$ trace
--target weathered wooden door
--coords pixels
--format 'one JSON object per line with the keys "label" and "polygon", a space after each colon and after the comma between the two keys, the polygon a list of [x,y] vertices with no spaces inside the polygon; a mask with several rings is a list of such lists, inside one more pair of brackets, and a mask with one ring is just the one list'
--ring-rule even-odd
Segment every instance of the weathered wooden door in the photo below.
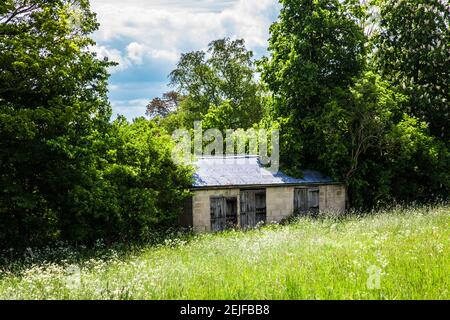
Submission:
{"label": "weathered wooden door", "polygon": [[308,207],[309,205],[308,211],[314,215],[319,213],[319,188],[309,188],[308,191]]}
{"label": "weathered wooden door", "polygon": [[308,209],[308,189],[304,188],[300,188],[302,189],[295,189],[294,192],[295,192],[294,197],[294,209],[296,214],[302,215],[307,213]]}
{"label": "weathered wooden door", "polygon": [[260,223],[261,222],[265,223],[266,221],[266,194],[265,190],[256,190],[255,193],[255,220],[256,224]]}
{"label": "weathered wooden door", "polygon": [[211,197],[210,199],[211,231],[215,232],[224,230],[226,226],[226,207],[225,198],[221,197]]}
{"label": "weathered wooden door", "polygon": [[266,222],[266,203],[265,190],[241,190],[240,195],[240,226],[245,229],[254,227],[260,222]]}
{"label": "weathered wooden door", "polygon": [[231,228],[237,225],[237,197],[210,197],[210,207],[211,227],[211,231],[222,231],[226,229]]}
{"label": "weathered wooden door", "polygon": [[233,228],[238,225],[237,212],[237,198],[235,197],[228,197],[230,198],[226,198],[226,228]]}

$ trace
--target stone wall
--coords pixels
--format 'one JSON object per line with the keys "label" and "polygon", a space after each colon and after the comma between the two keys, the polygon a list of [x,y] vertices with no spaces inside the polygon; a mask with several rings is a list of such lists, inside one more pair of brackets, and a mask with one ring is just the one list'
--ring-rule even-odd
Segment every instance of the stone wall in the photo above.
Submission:
{"label": "stone wall", "polygon": [[[211,190],[199,190],[194,192],[192,204],[193,208],[193,227],[195,231],[200,232],[210,231],[211,227],[210,212],[210,196],[237,197],[238,224],[240,217],[240,189],[213,189]],[[295,187],[290,186],[288,187],[270,187],[266,188],[266,202],[267,222],[277,222],[292,215],[294,210],[294,191]],[[346,192],[345,187],[341,185],[323,185],[319,187],[319,210],[322,212],[329,212],[338,213],[345,211]]]}
{"label": "stone wall", "polygon": [[319,187],[319,208],[321,212],[327,212],[336,214],[337,213],[341,213],[345,211],[346,201],[346,191],[345,186],[341,185],[323,185]]}
{"label": "stone wall", "polygon": [[210,210],[210,196],[237,197],[237,201],[238,223],[239,221],[239,214],[240,210],[239,206],[240,204],[239,199],[240,189],[220,189],[216,190],[204,190],[194,191],[193,200],[193,227],[194,231],[201,232],[210,231],[211,227]]}
{"label": "stone wall", "polygon": [[273,222],[278,222],[285,218],[291,216],[294,210],[294,187],[270,187],[266,189],[266,208],[267,216],[266,220],[268,223]]}

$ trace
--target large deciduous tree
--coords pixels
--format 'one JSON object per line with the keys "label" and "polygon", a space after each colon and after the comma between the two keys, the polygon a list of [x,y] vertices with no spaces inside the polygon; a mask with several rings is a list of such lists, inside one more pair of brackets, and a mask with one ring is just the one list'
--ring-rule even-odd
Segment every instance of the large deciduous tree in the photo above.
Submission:
{"label": "large deciduous tree", "polygon": [[172,164],[169,149],[171,145],[169,136],[142,120],[130,125],[122,119],[113,124],[109,123],[111,112],[107,97],[107,68],[113,64],[98,57],[88,49],[95,44],[89,35],[99,27],[87,0],[61,0],[49,1],[27,0],[7,0],[0,3],[0,246],[37,245],[56,239],[87,242],[102,237],[109,240],[142,238],[149,229],[175,221],[179,206],[189,182],[189,172]]}
{"label": "large deciduous tree", "polygon": [[378,33],[374,40],[376,48],[376,65],[383,75],[410,97],[408,108],[408,113],[426,122],[429,126],[431,134],[448,143],[450,139],[450,21],[450,7],[447,1],[437,0],[383,0],[378,2],[380,17],[378,23]]}
{"label": "large deciduous tree", "polygon": [[196,51],[183,54],[174,70],[170,73],[170,83],[182,97],[178,110],[168,119],[164,119],[162,123],[170,123],[169,127],[181,126],[186,127],[192,127],[195,120],[202,120],[210,111],[214,112],[224,103],[231,107],[223,114],[226,125],[231,125],[231,129],[242,128],[248,128],[261,119],[262,113],[262,101],[259,84],[255,78],[255,67],[252,59],[253,53],[246,49],[244,40],[231,40],[226,38],[213,41],[209,44],[207,51]]}
{"label": "large deciduous tree", "polygon": [[81,178],[79,168],[83,166],[83,157],[91,152],[85,147],[94,126],[105,127],[110,115],[110,108],[107,102],[106,93],[107,67],[111,64],[98,58],[87,50],[94,43],[88,35],[98,28],[94,15],[90,10],[88,1],[66,1],[8,0],[0,3],[0,191],[1,241],[16,241],[33,242],[51,235],[56,235],[58,230],[56,212],[65,206],[67,193]]}
{"label": "large deciduous tree", "polygon": [[[448,140],[443,139],[448,118],[448,56],[444,53],[448,45],[442,43],[448,36],[448,15],[438,1],[420,1],[414,13],[412,1],[382,1],[381,11],[371,2],[369,11],[357,5],[357,0],[335,1],[281,0],[283,7],[278,21],[272,25],[269,49],[271,57],[262,61],[262,77],[273,94],[272,114],[267,117],[273,121],[277,121],[282,133],[281,164],[294,173],[303,168],[316,168],[345,183],[348,187],[351,205],[361,207],[380,205],[394,201],[429,200],[438,197],[447,197],[450,189]],[[420,29],[421,24],[429,24],[430,34]],[[402,84],[403,79],[415,85],[409,88]],[[374,44],[375,51],[364,52]],[[370,39],[363,32],[376,36]],[[430,105],[432,94],[435,103]]]}
{"label": "large deciduous tree", "polygon": [[345,4],[337,0],[316,1],[310,0],[281,0],[282,7],[279,19],[271,27],[269,45],[270,58],[261,61],[262,78],[267,84],[274,96],[273,118],[281,121],[281,161],[284,166],[294,171],[300,170],[301,165],[319,169],[324,168],[318,160],[324,140],[321,119],[326,111],[325,106],[340,89],[344,89],[351,85],[354,77],[359,75],[364,65],[364,45],[366,40],[362,28],[358,26],[358,21],[346,8]]}

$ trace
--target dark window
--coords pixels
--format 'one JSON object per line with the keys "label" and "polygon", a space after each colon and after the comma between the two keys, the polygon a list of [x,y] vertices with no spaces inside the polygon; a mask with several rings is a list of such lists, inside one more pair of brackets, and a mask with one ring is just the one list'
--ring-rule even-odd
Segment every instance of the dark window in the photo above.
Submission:
{"label": "dark window", "polygon": [[228,228],[232,228],[236,226],[238,222],[237,215],[237,197],[228,197],[230,198],[226,198],[226,227]]}
{"label": "dark window", "polygon": [[319,212],[319,188],[296,188],[294,191],[294,208],[295,214],[305,215],[309,213],[316,214]]}

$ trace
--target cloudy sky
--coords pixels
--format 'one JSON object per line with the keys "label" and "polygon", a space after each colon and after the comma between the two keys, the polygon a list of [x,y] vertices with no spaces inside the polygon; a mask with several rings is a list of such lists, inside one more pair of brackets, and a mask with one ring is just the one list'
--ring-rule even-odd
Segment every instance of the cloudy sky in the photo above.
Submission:
{"label": "cloudy sky", "polygon": [[92,8],[97,14],[101,27],[94,37],[97,42],[96,51],[102,56],[108,56],[111,60],[119,62],[119,66],[113,68],[110,80],[110,98],[113,108],[113,114],[123,114],[129,119],[144,115],[146,105],[151,98],[158,96],[167,91],[168,75],[175,65],[181,53],[206,48],[210,41],[227,36],[233,38],[244,38],[248,48],[254,51],[256,58],[266,53],[269,26],[278,17],[279,7],[277,0],[112,0],[91,0]]}

